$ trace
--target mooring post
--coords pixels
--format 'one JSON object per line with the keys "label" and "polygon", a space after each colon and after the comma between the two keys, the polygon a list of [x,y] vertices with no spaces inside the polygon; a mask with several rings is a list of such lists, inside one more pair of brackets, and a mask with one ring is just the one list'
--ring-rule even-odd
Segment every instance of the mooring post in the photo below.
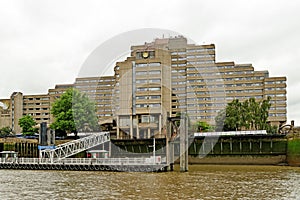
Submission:
{"label": "mooring post", "polygon": [[174,142],[172,142],[174,141],[170,142],[170,170],[173,171],[174,163]]}
{"label": "mooring post", "polygon": [[171,136],[171,123],[172,122],[168,121],[166,129],[166,157],[167,171],[171,171],[170,160],[171,155],[170,154],[170,146],[169,144]]}
{"label": "mooring post", "polygon": [[188,124],[188,118],[186,114],[185,116],[185,150],[186,148],[185,155],[186,160],[185,165],[185,171],[188,171],[188,155],[189,151],[187,150],[189,150],[188,135],[188,127],[189,129]]}
{"label": "mooring post", "polygon": [[188,128],[187,117],[185,113],[183,113],[181,114],[180,127],[180,172],[184,172],[188,171],[188,133]]}
{"label": "mooring post", "polygon": [[[175,126],[174,122],[178,122],[180,119],[177,118],[179,117],[168,117],[168,121],[166,129],[166,155],[167,167],[168,171],[173,171],[174,159],[174,144],[173,137],[174,131],[178,132],[177,131],[177,126]],[[167,116],[169,116],[169,112],[167,112]],[[172,127],[176,129],[176,130],[173,130]]]}

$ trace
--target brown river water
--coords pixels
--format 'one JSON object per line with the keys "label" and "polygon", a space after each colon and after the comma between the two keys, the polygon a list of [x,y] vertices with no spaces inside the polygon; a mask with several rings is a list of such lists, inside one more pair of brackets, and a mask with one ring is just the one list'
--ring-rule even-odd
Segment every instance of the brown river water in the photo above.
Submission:
{"label": "brown river water", "polygon": [[300,199],[300,168],[296,168],[281,166],[239,166],[189,165],[189,172],[180,173],[177,165],[174,172],[153,173],[131,172],[106,172],[84,171],[44,171],[22,170],[0,170],[0,199],[62,199],[66,200],[71,199],[221,199],[243,199],[247,200],[252,199]]}

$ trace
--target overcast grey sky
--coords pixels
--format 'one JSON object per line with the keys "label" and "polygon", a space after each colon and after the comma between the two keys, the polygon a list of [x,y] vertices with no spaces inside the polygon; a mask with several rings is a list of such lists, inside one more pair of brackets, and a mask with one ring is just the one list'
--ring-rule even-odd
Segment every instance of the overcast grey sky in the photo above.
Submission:
{"label": "overcast grey sky", "polygon": [[269,70],[270,76],[288,76],[288,120],[295,119],[296,124],[300,125],[300,81],[298,70],[298,61],[300,54],[300,1],[274,1],[268,0],[262,1],[258,0],[252,1],[239,0],[233,1],[228,0],[190,1],[135,0],[125,1],[78,1],[74,0],[46,1],[42,0],[26,1],[0,0],[0,98],[7,98],[15,91],[20,91],[26,94],[32,94],[47,93],[48,88],[52,88],[58,83],[73,83],[88,55],[92,53],[94,49],[112,37],[121,33],[142,28],[157,28],[166,29],[178,32],[190,38],[199,44],[212,43],[216,44],[216,61],[233,61],[237,63],[252,63],[256,70]]}

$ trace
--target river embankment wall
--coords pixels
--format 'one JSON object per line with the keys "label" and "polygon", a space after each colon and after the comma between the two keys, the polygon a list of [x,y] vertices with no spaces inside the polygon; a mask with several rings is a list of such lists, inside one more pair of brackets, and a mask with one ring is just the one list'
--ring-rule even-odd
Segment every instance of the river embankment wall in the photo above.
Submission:
{"label": "river embankment wall", "polygon": [[[287,144],[287,140],[285,136],[281,135],[252,135],[248,136],[230,136],[222,137],[218,138],[217,143],[215,138],[195,138],[189,149],[189,164],[231,164],[254,165],[286,165]],[[210,150],[208,154],[204,153]]]}
{"label": "river embankment wall", "polygon": [[[283,135],[239,135],[235,136],[224,136],[216,138],[214,137],[197,137],[190,139],[190,145],[188,150],[189,160],[189,164],[232,164],[255,165],[286,165],[287,161],[287,138]],[[148,140],[116,140],[112,142],[117,146],[112,149],[116,157],[121,156],[132,156],[131,153],[146,153],[150,154],[153,150],[153,139]],[[166,156],[165,140],[161,139],[156,139],[156,155]],[[176,160],[175,163],[179,163],[180,148],[179,141],[175,140],[174,142],[174,155]],[[120,154],[117,148],[125,150]]]}
{"label": "river embankment wall", "polygon": [[298,132],[293,132],[287,135],[287,163],[291,166],[300,166],[300,133]]}
{"label": "river embankment wall", "polygon": [[[223,136],[218,138],[200,137],[191,138],[188,151],[189,157],[189,164],[233,164],[256,165],[283,165],[288,164],[292,166],[300,166],[300,137],[297,135],[290,136],[278,135],[250,135],[246,136]],[[128,157],[135,156],[135,153],[149,155],[151,155],[153,151],[153,139],[137,140],[125,139],[127,140],[112,140],[111,151],[111,157]],[[0,139],[0,151],[17,151],[19,157],[38,157],[38,140],[18,139]],[[165,139],[155,139],[156,155],[166,156]],[[173,142],[174,146],[174,152],[175,158],[178,158],[180,153],[180,148],[179,141],[176,140]],[[86,156],[83,152],[81,156]]]}

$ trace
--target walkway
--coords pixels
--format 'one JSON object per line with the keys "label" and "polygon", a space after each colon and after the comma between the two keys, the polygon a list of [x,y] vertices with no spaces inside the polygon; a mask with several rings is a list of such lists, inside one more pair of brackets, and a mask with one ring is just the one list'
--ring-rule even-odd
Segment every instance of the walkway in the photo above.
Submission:
{"label": "walkway", "polygon": [[44,159],[49,158],[50,158],[51,163],[60,161],[61,160],[91,148],[104,143],[110,141],[110,137],[109,132],[102,132],[98,133],[94,133],[90,135],[80,139],[71,141],[57,146],[56,145],[55,149],[45,149],[40,151],[40,158]]}
{"label": "walkway", "polygon": [[165,167],[165,158],[161,159],[143,158],[85,158],[66,158],[62,160],[55,160],[55,162],[48,158],[10,158],[6,159],[4,158],[0,158],[0,169],[22,169],[39,170],[37,169],[46,170],[86,170],[109,171],[140,171],[144,172],[163,171]]}

